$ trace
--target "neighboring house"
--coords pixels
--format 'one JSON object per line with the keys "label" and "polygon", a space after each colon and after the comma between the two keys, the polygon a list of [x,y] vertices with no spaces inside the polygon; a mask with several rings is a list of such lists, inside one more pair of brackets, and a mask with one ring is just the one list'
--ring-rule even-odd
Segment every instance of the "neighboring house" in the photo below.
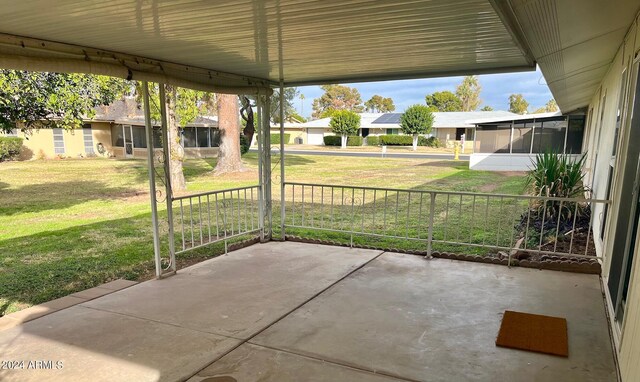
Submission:
{"label": "neighboring house", "polygon": [[552,152],[578,155],[582,153],[585,127],[585,114],[562,115],[560,112],[550,113],[519,115],[509,118],[485,118],[471,121],[476,127],[474,151],[470,159],[470,168],[477,170],[512,171],[527,171],[538,153]]}
{"label": "neighboring house", "polygon": [[[307,132],[305,128],[303,123],[291,122],[284,122],[284,133],[289,135],[289,139],[285,144],[307,144]],[[280,133],[280,123],[271,123],[271,133],[276,135]],[[254,137],[254,145],[256,144],[255,139],[257,137]]]}
{"label": "neighboring house", "polygon": [[[505,111],[489,111],[485,112],[433,112],[434,120],[433,129],[430,135],[436,137],[449,146],[452,146],[455,141],[461,141],[463,134],[467,143],[464,145],[468,148],[472,147],[474,124],[468,122],[469,120],[481,118],[508,118],[518,115]],[[359,113],[361,117],[361,127],[358,134],[364,137],[370,135],[401,134],[400,125],[400,117],[403,113]],[[307,132],[307,143],[319,145],[323,144],[323,137],[326,135],[333,135],[329,126],[330,118],[325,118],[303,123],[302,126]]]}
{"label": "neighboring house", "polygon": [[[25,133],[21,131],[14,131],[5,135],[16,136],[24,138],[21,160],[61,157],[86,157],[97,156],[121,158],[145,158],[147,154],[147,142],[144,123],[144,115],[134,99],[126,99],[109,105],[96,108],[96,114],[92,119],[85,121],[82,126],[74,129],[67,129],[43,127]],[[198,117],[195,121],[182,128],[182,142],[186,157],[217,157],[220,136],[216,117]],[[154,147],[161,148],[160,130],[158,126],[154,126]]]}

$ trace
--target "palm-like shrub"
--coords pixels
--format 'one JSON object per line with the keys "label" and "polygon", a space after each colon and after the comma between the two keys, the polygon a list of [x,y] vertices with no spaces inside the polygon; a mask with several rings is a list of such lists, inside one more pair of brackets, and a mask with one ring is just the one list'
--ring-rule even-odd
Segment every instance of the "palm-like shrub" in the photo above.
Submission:
{"label": "palm-like shrub", "polygon": [[[576,160],[569,155],[547,152],[538,154],[533,162],[533,166],[527,176],[527,186],[531,187],[536,196],[540,196],[566,198],[582,198],[589,189],[583,185],[584,174],[582,170],[586,159],[586,153]],[[563,220],[572,218],[574,212],[581,213],[584,209],[580,207],[576,208],[576,203],[570,203],[558,201],[548,201],[540,203],[535,207],[539,211],[538,216],[542,217],[542,213],[546,210],[546,216],[543,218],[553,220],[559,218]]]}

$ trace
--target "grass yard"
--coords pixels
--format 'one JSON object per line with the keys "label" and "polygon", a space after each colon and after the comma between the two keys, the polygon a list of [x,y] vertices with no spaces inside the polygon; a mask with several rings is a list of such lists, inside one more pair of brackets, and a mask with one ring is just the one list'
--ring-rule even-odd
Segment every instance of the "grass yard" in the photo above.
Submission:
{"label": "grass yard", "polygon": [[[137,280],[153,277],[153,253],[146,162],[137,160],[84,159],[0,163],[0,316],[118,278]],[[408,189],[429,189],[519,194],[524,190],[523,176],[506,176],[501,173],[469,171],[467,162],[414,159],[384,159],[287,155],[286,176],[288,181]],[[214,176],[211,171],[215,165],[215,159],[186,161],[184,169],[189,193],[252,185],[257,183],[257,159],[253,152],[244,157],[248,172],[221,177]],[[223,253],[222,244],[215,245],[179,256],[178,267]],[[274,222],[279,222],[279,187],[274,187]],[[327,234],[308,231],[307,235],[323,238]],[[280,169],[274,156],[273,171]]]}

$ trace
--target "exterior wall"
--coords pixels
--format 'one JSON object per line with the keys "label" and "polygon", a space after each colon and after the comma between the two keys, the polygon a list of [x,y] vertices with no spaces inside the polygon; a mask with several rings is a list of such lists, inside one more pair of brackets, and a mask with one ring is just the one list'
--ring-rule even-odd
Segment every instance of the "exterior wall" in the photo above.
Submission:
{"label": "exterior wall", "polygon": [[[290,134],[289,142],[284,142],[287,144],[294,144],[296,138],[301,138],[302,140],[302,144],[306,144],[307,142],[307,136],[306,129],[294,128],[285,128],[284,130],[285,134]],[[280,132],[279,128],[273,128],[272,126],[271,130],[271,134],[279,134]],[[256,143],[254,142],[254,144],[258,144]]]}
{"label": "exterior wall", "polygon": [[[110,153],[114,153],[114,149],[112,146],[111,128],[112,124],[108,122],[91,122],[93,145],[95,154],[99,156],[110,157]],[[104,149],[104,153],[98,153],[98,145],[101,144]]]}
{"label": "exterior wall", "polygon": [[[613,238],[615,231],[626,227],[616,227],[617,215],[620,200],[630,197],[630,190],[622,190],[622,172],[625,165],[636,166],[637,159],[626,161],[628,146],[638,144],[630,141],[630,118],[635,84],[633,80],[634,71],[633,56],[640,48],[640,31],[637,27],[638,19],[629,30],[623,45],[618,51],[602,83],[599,91],[594,95],[589,107],[589,115],[587,119],[584,148],[588,154],[586,168],[586,185],[592,188],[593,197],[603,199],[607,197],[609,171],[612,165],[614,169],[610,197],[612,202],[606,222],[604,242],[600,237],[604,216],[602,208],[596,208],[592,213],[594,217],[593,227],[597,253],[603,257],[603,277],[605,293],[610,316],[613,317],[611,298],[608,293],[607,283],[611,269],[611,257],[614,242]],[[624,319],[622,325],[612,322],[615,347],[617,351],[622,381],[640,381],[640,309],[640,252],[640,235],[638,235],[631,274]],[[618,152],[616,157],[612,157],[615,135],[616,122],[621,90],[626,82],[628,86],[627,94],[622,96],[622,105],[626,105],[619,133]],[[624,84],[622,74],[626,67],[627,75]]]}
{"label": "exterior wall", "polygon": [[493,171],[527,171],[530,167],[533,159],[536,155],[528,154],[495,154],[475,153],[470,156],[469,168],[472,170]]}
{"label": "exterior wall", "polygon": [[33,129],[27,133],[18,130],[16,136],[23,139],[23,149],[19,158],[20,160],[47,159],[55,158],[59,155],[66,157],[86,157],[87,154],[85,150],[82,129],[63,130],[64,154],[56,154],[54,148],[53,128],[42,128],[38,129]]}
{"label": "exterior wall", "polygon": [[[469,168],[473,170],[494,171],[527,171],[531,168],[532,164],[536,157],[536,154],[506,154],[496,153],[492,154],[486,153],[475,153],[470,156]],[[573,155],[573,158],[579,158],[579,155]]]}

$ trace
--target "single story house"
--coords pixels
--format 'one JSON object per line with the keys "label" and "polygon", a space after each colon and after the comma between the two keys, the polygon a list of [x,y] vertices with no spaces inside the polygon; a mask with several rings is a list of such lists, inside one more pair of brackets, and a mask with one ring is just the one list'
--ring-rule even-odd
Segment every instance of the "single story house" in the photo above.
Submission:
{"label": "single story house", "polygon": [[[466,142],[466,148],[472,147],[474,125],[468,121],[480,118],[500,118],[505,119],[518,115],[507,111],[475,111],[473,112],[434,112],[434,118],[433,129],[430,136],[435,136],[448,146],[452,146],[454,142],[461,140],[464,134]],[[365,137],[372,135],[401,134],[400,125],[400,118],[403,113],[358,113],[361,117],[361,127],[357,135]],[[329,126],[330,118],[323,118],[303,123],[302,127],[306,130],[308,144],[322,145],[324,135],[333,135]]]}
{"label": "single story house", "polygon": [[551,152],[571,154],[578,156],[583,152],[583,147],[585,123],[585,115],[581,113],[565,115],[559,112],[522,115],[518,115],[508,118],[486,118],[469,121],[476,126],[473,152],[470,158],[470,168],[477,170],[512,171],[525,171],[529,169],[538,153]]}
{"label": "single story house", "polygon": [[[96,113],[93,118],[86,120],[83,125],[73,129],[68,129],[44,127],[25,132],[15,130],[9,133],[0,133],[6,136],[15,136],[23,138],[23,148],[20,159],[24,160],[63,157],[91,157],[96,156],[122,158],[146,158],[147,152],[147,143],[145,129],[144,115],[134,98],[128,98],[124,100],[117,101],[110,105],[96,108]],[[217,156],[220,137],[218,126],[217,117],[207,117],[200,117],[182,128],[182,142],[186,158],[204,158]],[[161,148],[160,127],[154,126],[154,147]]]}

